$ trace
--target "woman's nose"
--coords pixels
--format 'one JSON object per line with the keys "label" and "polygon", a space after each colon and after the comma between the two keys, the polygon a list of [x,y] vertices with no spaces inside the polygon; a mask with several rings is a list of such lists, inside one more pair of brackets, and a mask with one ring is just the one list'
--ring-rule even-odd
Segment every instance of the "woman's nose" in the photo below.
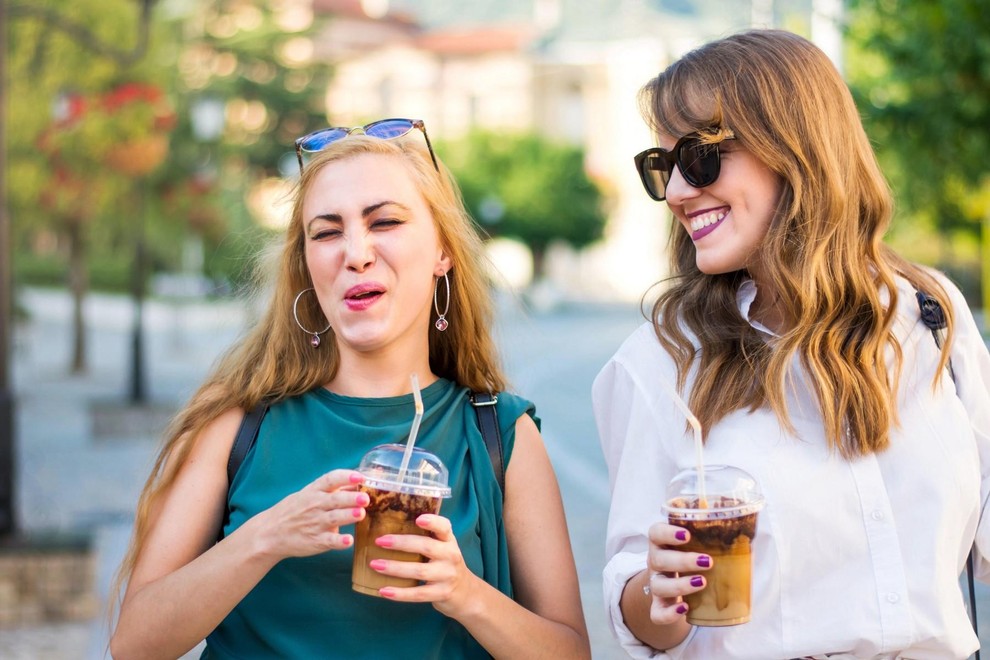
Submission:
{"label": "woman's nose", "polygon": [[345,264],[348,269],[360,272],[371,266],[374,262],[375,258],[375,254],[372,237],[369,233],[363,232],[349,236],[346,245]]}
{"label": "woman's nose", "polygon": [[666,186],[665,191],[665,199],[668,204],[678,205],[682,204],[685,200],[695,197],[699,194],[699,189],[689,185],[682,175],[679,167],[674,167]]}

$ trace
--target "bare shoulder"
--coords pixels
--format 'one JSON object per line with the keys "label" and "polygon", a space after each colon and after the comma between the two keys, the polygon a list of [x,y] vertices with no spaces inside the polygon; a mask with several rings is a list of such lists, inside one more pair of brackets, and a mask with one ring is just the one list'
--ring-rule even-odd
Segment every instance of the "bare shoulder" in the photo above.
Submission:
{"label": "bare shoulder", "polygon": [[201,459],[223,457],[224,464],[231,451],[237,431],[245,415],[245,411],[241,408],[236,406],[230,408],[211,420],[191,439],[193,443],[189,455],[189,459],[196,457]]}
{"label": "bare shoulder", "polygon": [[[506,503],[509,508],[514,504],[521,493],[533,493],[535,489],[547,488],[550,493],[557,492],[557,484],[541,433],[532,418],[527,414],[523,414],[517,420],[515,426],[515,439],[511,457],[506,473]],[[526,496],[519,498],[525,500]]]}

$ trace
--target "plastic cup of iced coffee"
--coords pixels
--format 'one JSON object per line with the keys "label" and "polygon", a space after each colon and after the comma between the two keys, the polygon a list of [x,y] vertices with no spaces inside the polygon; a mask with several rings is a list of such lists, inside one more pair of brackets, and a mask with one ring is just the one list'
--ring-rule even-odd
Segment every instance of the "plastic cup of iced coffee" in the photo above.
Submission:
{"label": "plastic cup of iced coffee", "polygon": [[430,534],[415,524],[416,518],[423,513],[438,514],[443,499],[450,496],[448,484],[448,471],[439,458],[432,453],[413,447],[407,469],[402,473],[401,466],[406,446],[401,444],[388,444],[375,447],[364,456],[357,470],[366,477],[360,488],[370,499],[364,519],[356,523],[352,581],[353,591],[379,597],[379,589],[386,586],[411,587],[420,584],[417,580],[383,575],[370,568],[369,563],[375,559],[421,562],[426,560],[421,555],[379,547],[374,540],[384,535],[395,534],[399,535],[412,534],[425,536]]}
{"label": "plastic cup of iced coffee", "polygon": [[681,550],[706,554],[712,556],[712,568],[682,575],[703,575],[707,584],[700,591],[684,596],[689,608],[686,617],[689,623],[700,626],[728,626],[749,622],[751,614],[751,594],[752,542],[755,537],[758,513],[764,505],[764,498],[755,479],[743,470],[731,466],[705,465],[703,484],[695,468],[682,471],[669,484],[664,509],[670,524],[685,528],[690,534],[689,542],[677,547]]}

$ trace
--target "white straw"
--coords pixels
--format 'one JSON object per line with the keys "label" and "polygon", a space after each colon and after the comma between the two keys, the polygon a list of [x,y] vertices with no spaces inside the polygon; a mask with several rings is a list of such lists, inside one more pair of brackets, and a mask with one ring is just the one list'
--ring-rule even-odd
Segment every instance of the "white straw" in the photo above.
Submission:
{"label": "white straw", "polygon": [[670,383],[661,377],[659,380],[673,400],[675,404],[682,412],[693,429],[694,433],[696,460],[696,467],[699,491],[699,508],[707,508],[707,499],[705,483],[703,452],[702,431],[700,423]]}
{"label": "white straw", "polygon": [[414,372],[411,376],[412,391],[414,399],[415,409],[415,414],[407,441],[402,460],[398,477],[398,482],[402,485],[408,467],[423,413],[424,408],[419,387],[417,375]]}

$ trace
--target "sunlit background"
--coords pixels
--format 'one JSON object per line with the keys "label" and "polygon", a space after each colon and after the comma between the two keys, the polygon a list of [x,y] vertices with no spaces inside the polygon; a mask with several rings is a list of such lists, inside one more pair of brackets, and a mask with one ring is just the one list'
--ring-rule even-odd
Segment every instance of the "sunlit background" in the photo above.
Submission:
{"label": "sunlit background", "polygon": [[[2,6],[4,93],[0,249],[0,648],[2,657],[102,657],[97,621],[106,596],[107,564],[118,556],[156,434],[215,357],[256,313],[249,293],[258,256],[286,224],[289,195],[298,173],[292,139],[326,125],[354,127],[384,117],[423,118],[438,155],[459,179],[466,203],[485,235],[509,337],[531,344],[524,328],[544,332],[573,323],[604,323],[560,359],[583,361],[577,386],[584,397],[594,372],[636,323],[640,297],[666,274],[667,209],[643,194],[631,157],[654,142],[640,114],[636,92],[668,63],[708,40],[750,27],[780,27],[818,42],[847,77],[898,199],[890,241],[908,257],[943,269],[958,282],[974,308],[985,308],[990,254],[990,15],[982,0],[485,0],[214,0],[4,0]],[[609,642],[593,581],[599,556],[577,553],[597,657],[622,657]],[[601,543],[604,499],[593,516],[567,506],[575,546]],[[581,470],[604,474],[592,424],[572,428],[592,449]],[[533,399],[543,391],[516,348],[514,382]],[[89,485],[86,471],[115,460],[115,469],[96,481],[117,481],[117,497]],[[548,446],[569,467],[554,445],[553,406],[543,408]],[[69,506],[53,493],[68,481],[83,489]]]}

